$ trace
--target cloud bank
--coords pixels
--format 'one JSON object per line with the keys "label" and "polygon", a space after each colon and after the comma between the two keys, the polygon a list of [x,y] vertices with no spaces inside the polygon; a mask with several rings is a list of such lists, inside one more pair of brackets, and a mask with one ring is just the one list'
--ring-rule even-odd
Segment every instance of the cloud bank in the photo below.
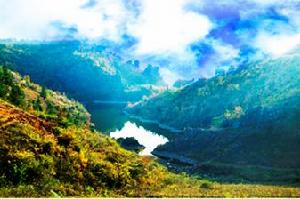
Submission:
{"label": "cloud bank", "polygon": [[0,0],[1,11],[0,16],[0,39],[49,40],[79,39],[94,41],[108,40],[120,45],[122,49],[120,53],[125,57],[139,59],[144,62],[160,66],[160,71],[166,81],[171,83],[180,78],[187,79],[205,77],[211,77],[214,73],[215,68],[234,66],[250,58],[254,58],[258,55],[277,57],[290,52],[300,45],[300,2],[296,0],[221,0],[217,1],[201,0],[42,0]]}

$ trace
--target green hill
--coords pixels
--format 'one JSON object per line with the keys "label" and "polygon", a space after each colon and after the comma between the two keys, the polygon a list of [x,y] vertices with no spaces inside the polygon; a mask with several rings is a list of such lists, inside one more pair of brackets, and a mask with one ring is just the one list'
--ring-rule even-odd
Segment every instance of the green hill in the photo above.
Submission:
{"label": "green hill", "polygon": [[[170,142],[156,150],[156,154],[166,157],[165,153],[190,158],[198,162],[192,172],[214,173],[218,176],[233,175],[245,180],[259,180],[259,174],[253,177],[255,171],[241,174],[241,170],[249,166],[252,168],[259,167],[264,171],[270,171],[264,168],[276,169],[276,173],[269,172],[266,177],[261,177],[261,180],[280,180],[277,174],[282,177],[281,181],[285,181],[290,177],[291,182],[300,182],[300,175],[299,171],[300,165],[300,112],[300,55],[296,52],[277,59],[267,60],[246,64],[236,71],[209,79],[203,79],[177,92],[167,92],[147,101],[143,101],[127,111],[131,114],[182,130],[183,132],[176,135]],[[277,169],[283,169],[280,173]]]}

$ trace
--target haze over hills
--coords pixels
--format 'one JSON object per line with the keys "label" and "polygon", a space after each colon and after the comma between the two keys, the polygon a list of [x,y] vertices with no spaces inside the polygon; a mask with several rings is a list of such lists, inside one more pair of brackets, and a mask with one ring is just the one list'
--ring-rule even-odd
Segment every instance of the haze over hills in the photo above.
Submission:
{"label": "haze over hills", "polygon": [[144,68],[141,66],[138,60],[124,60],[116,54],[112,52],[109,46],[83,43],[78,41],[66,41],[64,42],[51,42],[28,44],[29,43],[1,44],[0,47],[0,63],[18,71],[24,75],[30,75],[33,80],[47,87],[66,93],[74,98],[83,101],[91,101],[95,100],[110,101],[134,101],[138,100],[144,96],[147,96],[160,91],[155,89],[155,85],[163,87],[165,84],[161,78],[157,67],[149,65]]}

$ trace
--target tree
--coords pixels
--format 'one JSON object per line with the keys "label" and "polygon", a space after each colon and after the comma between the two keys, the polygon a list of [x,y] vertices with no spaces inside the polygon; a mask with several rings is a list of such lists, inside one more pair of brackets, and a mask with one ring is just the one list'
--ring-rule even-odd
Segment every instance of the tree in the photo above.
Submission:
{"label": "tree", "polygon": [[24,78],[25,82],[27,87],[30,87],[31,85],[31,81],[29,76],[27,74],[26,76],[24,76],[23,80]]}
{"label": "tree", "polygon": [[40,96],[43,97],[45,100],[47,97],[47,92],[45,87],[43,85],[41,91]]}
{"label": "tree", "polygon": [[0,76],[0,82],[3,84],[8,85],[12,85],[13,83],[13,75],[11,71],[9,71],[9,69],[7,67],[3,66],[2,68],[2,72]]}
{"label": "tree", "polygon": [[7,85],[3,84],[0,82],[0,98],[6,98],[7,95],[9,91],[9,87]]}
{"label": "tree", "polygon": [[57,110],[52,102],[47,100],[46,102],[46,106],[47,106],[46,110],[48,114],[57,114]]}
{"label": "tree", "polygon": [[38,97],[34,102],[33,100],[32,106],[33,104],[33,109],[39,111],[43,111],[43,107],[42,107],[40,98]]}
{"label": "tree", "polygon": [[19,85],[14,84],[11,89],[11,91],[9,97],[10,102],[14,104],[15,105],[19,106],[23,106],[25,103],[25,94],[24,92]]}
{"label": "tree", "polygon": [[1,67],[0,70],[0,96],[1,98],[5,98],[8,95],[10,86],[13,84],[13,77],[11,72],[5,67]]}

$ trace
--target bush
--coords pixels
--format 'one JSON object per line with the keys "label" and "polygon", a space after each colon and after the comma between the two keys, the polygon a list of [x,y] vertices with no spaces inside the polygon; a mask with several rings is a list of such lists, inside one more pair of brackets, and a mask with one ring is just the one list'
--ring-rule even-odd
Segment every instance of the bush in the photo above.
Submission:
{"label": "bush", "polygon": [[200,185],[200,188],[209,189],[213,188],[213,183],[208,181],[204,182]]}

